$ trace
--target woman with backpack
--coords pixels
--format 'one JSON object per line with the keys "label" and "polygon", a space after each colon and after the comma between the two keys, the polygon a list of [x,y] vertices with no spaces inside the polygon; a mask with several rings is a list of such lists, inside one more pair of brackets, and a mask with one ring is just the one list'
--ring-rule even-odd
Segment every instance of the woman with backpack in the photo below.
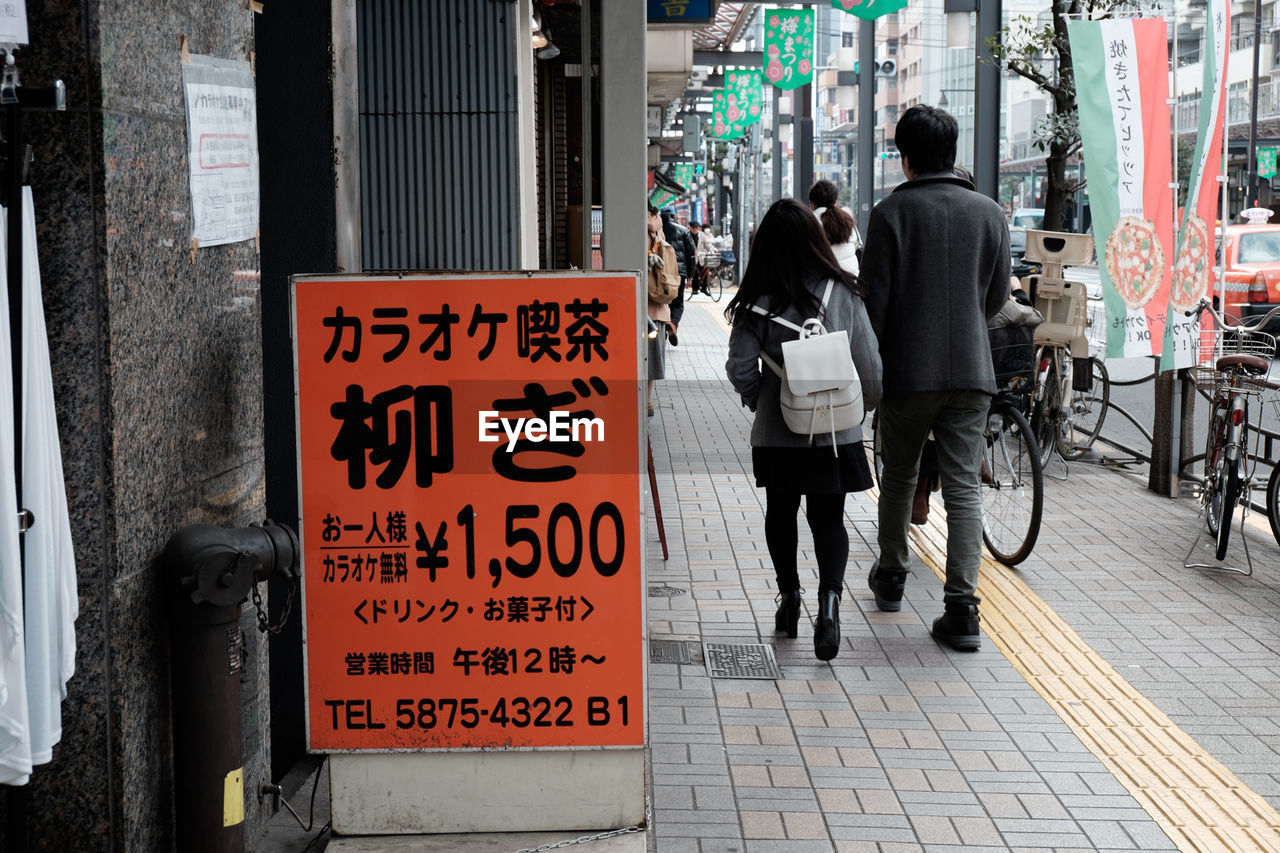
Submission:
{"label": "woman with backpack", "polygon": [[784,198],[771,206],[756,230],[749,261],[738,291],[724,312],[732,325],[726,373],[745,406],[755,414],[750,436],[755,483],[766,490],[765,540],[774,565],[779,594],[775,628],[795,638],[803,596],[797,566],[797,513],[803,495],[807,521],[813,536],[819,579],[814,645],[817,658],[828,661],[837,655],[840,639],[838,608],[848,555],[848,537],[843,518],[845,493],[869,489],[872,479],[858,426],[829,433],[800,434],[787,427],[780,407],[781,379],[770,367],[760,367],[763,356],[785,368],[782,345],[799,334],[777,319],[799,326],[816,317],[828,332],[846,331],[861,386],[863,407],[868,411],[878,405],[881,389],[881,363],[877,343],[862,300],[867,291],[859,280],[839,265],[817,218],[801,203]]}

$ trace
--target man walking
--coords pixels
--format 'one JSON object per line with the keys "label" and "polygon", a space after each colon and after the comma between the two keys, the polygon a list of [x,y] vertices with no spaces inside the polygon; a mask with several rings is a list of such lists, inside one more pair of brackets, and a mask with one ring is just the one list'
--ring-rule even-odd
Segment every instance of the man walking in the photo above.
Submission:
{"label": "man walking", "polygon": [[953,173],[958,130],[955,118],[937,108],[920,104],[907,110],[896,123],[895,140],[907,180],[871,211],[860,273],[870,290],[867,306],[883,359],[884,383],[879,418],[883,470],[879,508],[879,556],[868,578],[879,610],[899,611],[905,586],[909,556],[907,538],[922,446],[932,430],[936,445],[948,529],[943,615],[934,621],[931,634],[938,641],[960,651],[975,651],[980,645],[977,586],[982,533],[980,471],[989,401],[996,389],[986,325],[1009,297],[1010,255],[1008,228],[1000,207]]}
{"label": "man walking", "polygon": [[669,341],[674,346],[678,345],[677,329],[684,310],[684,286],[689,283],[695,261],[696,247],[688,229],[680,225],[675,219],[675,212],[670,208],[663,208],[660,214],[665,238],[676,250],[681,284],[678,297],[671,304],[671,323],[669,327]]}

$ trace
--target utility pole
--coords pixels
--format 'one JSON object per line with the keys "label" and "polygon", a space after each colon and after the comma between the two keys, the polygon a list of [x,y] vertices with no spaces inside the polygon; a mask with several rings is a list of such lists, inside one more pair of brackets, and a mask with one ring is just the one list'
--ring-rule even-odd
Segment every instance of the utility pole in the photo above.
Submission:
{"label": "utility pole", "polygon": [[[1254,19],[1251,86],[1251,119],[1248,130],[1248,147],[1245,167],[1244,208],[1249,209],[1257,199],[1256,132],[1258,116],[1258,101],[1262,0],[1254,0]],[[1224,139],[1224,146],[1229,142]]]}

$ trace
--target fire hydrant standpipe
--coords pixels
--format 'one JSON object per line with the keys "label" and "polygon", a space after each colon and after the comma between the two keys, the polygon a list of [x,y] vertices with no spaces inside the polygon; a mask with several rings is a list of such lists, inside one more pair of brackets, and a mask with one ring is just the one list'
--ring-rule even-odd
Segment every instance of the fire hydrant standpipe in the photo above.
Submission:
{"label": "fire hydrant standpipe", "polygon": [[176,849],[192,853],[241,853],[243,849],[244,792],[240,678],[242,665],[241,608],[254,584],[280,571],[293,580],[298,577],[300,549],[295,531],[267,520],[263,525],[231,529],[208,524],[186,525],[167,542],[162,559],[165,575],[174,582],[171,621],[171,677],[175,788]]}

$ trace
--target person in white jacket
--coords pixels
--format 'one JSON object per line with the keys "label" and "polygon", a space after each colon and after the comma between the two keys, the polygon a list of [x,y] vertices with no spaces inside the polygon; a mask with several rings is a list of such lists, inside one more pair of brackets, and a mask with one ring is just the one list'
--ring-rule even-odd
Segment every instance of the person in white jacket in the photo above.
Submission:
{"label": "person in white jacket", "polygon": [[852,215],[837,205],[838,190],[834,182],[823,179],[816,182],[809,191],[810,207],[821,222],[837,260],[843,269],[855,275],[859,272],[858,252],[863,245]]}

